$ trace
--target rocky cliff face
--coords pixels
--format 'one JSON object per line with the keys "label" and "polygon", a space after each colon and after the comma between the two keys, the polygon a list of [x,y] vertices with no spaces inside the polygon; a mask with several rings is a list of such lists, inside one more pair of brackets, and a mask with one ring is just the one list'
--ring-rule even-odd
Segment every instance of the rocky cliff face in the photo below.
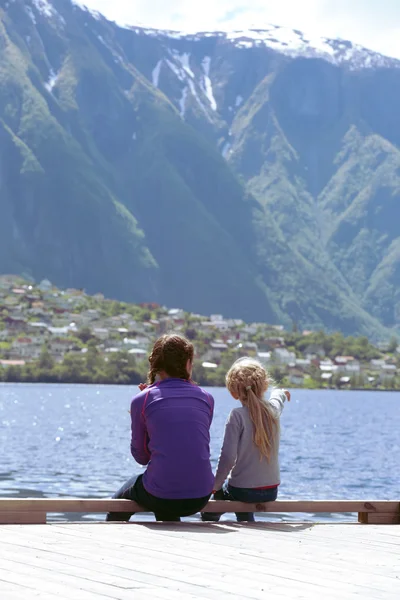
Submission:
{"label": "rocky cliff face", "polygon": [[53,278],[59,285],[78,285],[130,300],[157,300],[201,312],[220,312],[253,320],[259,319],[379,335],[400,323],[400,228],[399,224],[400,128],[397,107],[400,96],[400,62],[340,40],[310,40],[300,33],[275,27],[260,31],[188,35],[135,28],[121,28],[67,0],[11,0],[2,4],[0,38],[0,200],[2,207],[0,269]]}

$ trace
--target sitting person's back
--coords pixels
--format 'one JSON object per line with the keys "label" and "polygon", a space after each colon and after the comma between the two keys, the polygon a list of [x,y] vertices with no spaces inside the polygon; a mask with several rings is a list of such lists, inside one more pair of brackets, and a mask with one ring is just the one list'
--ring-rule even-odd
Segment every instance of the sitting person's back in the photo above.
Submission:
{"label": "sitting person's back", "polygon": [[[113,497],[131,500],[155,513],[157,520],[178,520],[182,516],[188,516],[202,510],[210,497],[214,481],[210,460],[210,428],[213,416],[214,401],[212,396],[191,382],[194,349],[191,343],[180,335],[169,334],[157,339],[149,358],[150,367],[147,384],[139,385],[141,392],[131,402],[131,453],[137,462],[148,467],[143,475],[135,476],[128,480]],[[107,520],[128,520],[133,513],[108,513]]]}
{"label": "sitting person's back", "polygon": [[[268,457],[260,452],[260,448],[254,442],[254,425],[247,406],[242,406],[232,410],[227,421],[223,445],[218,464],[215,481],[215,490],[221,489],[229,474],[229,485],[239,488],[268,488],[277,487],[280,483],[279,448],[280,440],[279,429],[271,439]],[[284,400],[286,396],[284,390],[274,390],[271,397],[267,402],[271,403],[278,419],[282,411]]]}
{"label": "sitting person's back", "polygon": [[[274,390],[268,400],[263,399],[269,384],[269,376],[261,364],[250,358],[242,358],[235,362],[226,376],[226,384],[233,397],[243,405],[232,410],[226,424],[224,440],[218,464],[215,482],[214,498],[252,503],[272,501],[276,499],[280,482],[279,452],[280,434],[280,417],[286,399],[290,400],[290,393],[286,390]],[[254,517],[252,513],[237,513],[238,521],[253,521]],[[203,520],[219,520],[219,515],[209,513],[202,513]],[[227,476],[228,482],[226,489],[222,489]]]}
{"label": "sitting person's back", "polygon": [[186,380],[177,378],[167,378],[146,389],[133,400],[131,405],[132,431],[131,452],[137,462],[148,465],[143,477],[143,483],[148,492],[155,496],[168,499],[199,498],[208,495],[213,486],[214,479],[210,463],[210,452],[209,448],[210,438],[209,430],[213,413],[213,398],[202,389]]}

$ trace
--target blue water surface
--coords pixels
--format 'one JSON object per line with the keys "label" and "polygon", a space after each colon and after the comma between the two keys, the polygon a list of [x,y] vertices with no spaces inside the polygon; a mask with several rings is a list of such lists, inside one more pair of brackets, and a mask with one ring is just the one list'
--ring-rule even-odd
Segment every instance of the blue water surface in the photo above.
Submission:
{"label": "blue water surface", "polygon": [[[130,419],[128,411],[131,399],[136,392],[136,388],[111,386],[0,384],[0,497],[54,497],[58,496],[109,497],[126,478],[143,471],[130,456]],[[282,418],[281,459],[282,483],[280,489],[280,499],[400,499],[400,392],[386,392],[293,390],[291,403],[286,405]],[[216,401],[215,415],[212,430],[212,459],[215,467],[222,441],[225,421],[230,410],[237,405],[224,388],[209,389]]]}

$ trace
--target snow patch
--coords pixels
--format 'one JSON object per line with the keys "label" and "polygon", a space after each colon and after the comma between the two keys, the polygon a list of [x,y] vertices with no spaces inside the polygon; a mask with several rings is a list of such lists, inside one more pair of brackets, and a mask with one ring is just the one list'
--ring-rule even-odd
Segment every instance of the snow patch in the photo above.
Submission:
{"label": "snow patch", "polygon": [[224,159],[228,158],[229,154],[231,153],[232,147],[230,143],[231,142],[226,142],[223,147],[221,152]]}
{"label": "snow patch", "polygon": [[253,47],[254,44],[252,42],[244,40],[239,40],[236,45],[237,47],[244,48],[248,49]]}
{"label": "snow patch", "polygon": [[26,12],[30,18],[33,24],[36,25],[37,23],[36,18],[33,12],[31,7],[29,6],[26,7]]}
{"label": "snow patch", "polygon": [[46,89],[51,93],[52,93],[54,87],[55,87],[59,74],[60,73],[55,73],[51,68],[50,73],[50,75],[48,80],[45,84]]}
{"label": "snow patch", "polygon": [[132,136],[132,140],[136,141],[137,139],[137,133],[135,132],[133,132]]}
{"label": "snow patch", "polygon": [[155,67],[152,72],[152,82],[154,87],[158,88],[159,83],[159,79],[163,60],[160,60]]}
{"label": "snow patch", "polygon": [[[72,0],[72,4],[89,14],[96,20],[100,20],[104,19],[103,15],[99,12],[95,10],[89,9],[84,3],[79,0]],[[84,26],[87,26],[86,22]]]}
{"label": "snow patch", "polygon": [[203,58],[202,64],[204,71],[203,83],[202,88],[208,100],[213,111],[217,111],[217,104],[214,96],[213,91],[211,80],[209,76],[210,70],[211,58],[207,56]]}
{"label": "snow patch", "polygon": [[[45,18],[54,20],[65,27],[65,19],[57,12],[52,3],[47,0],[31,0],[31,3],[37,12]],[[37,23],[36,16],[35,16],[31,6],[27,6],[26,11],[35,26]]]}
{"label": "snow patch", "polygon": [[235,102],[235,105],[237,108],[240,107],[243,102],[243,97],[239,95],[238,95]]}
{"label": "snow patch", "polygon": [[166,58],[166,62],[167,64],[171,70],[177,77],[180,81],[184,81],[185,79],[185,77],[180,68],[179,68],[171,61],[167,59]]}
{"label": "snow patch", "polygon": [[115,65],[116,64],[120,63],[121,64],[125,64],[125,62],[124,58],[113,49],[104,39],[101,35],[97,35],[97,39],[105,46],[113,56],[114,60]]}
{"label": "snow patch", "polygon": [[184,118],[185,117],[186,107],[186,103],[188,92],[188,88],[187,86],[183,89],[182,94],[182,95],[179,101],[180,110],[180,114],[181,118]]}
{"label": "snow patch", "polygon": [[50,3],[48,0],[32,0],[33,5],[36,7],[37,11],[44,15],[46,17],[50,18],[56,14],[56,12],[54,8]]}
{"label": "snow patch", "polygon": [[199,96],[195,87],[194,81],[191,79],[189,79],[188,82],[190,90],[192,94],[196,100],[198,104],[207,117],[208,113],[206,108],[202,102]]}
{"label": "snow patch", "polygon": [[179,61],[187,75],[193,79],[196,77],[190,67],[190,53],[183,53],[181,56],[177,51],[173,51],[173,56]]}

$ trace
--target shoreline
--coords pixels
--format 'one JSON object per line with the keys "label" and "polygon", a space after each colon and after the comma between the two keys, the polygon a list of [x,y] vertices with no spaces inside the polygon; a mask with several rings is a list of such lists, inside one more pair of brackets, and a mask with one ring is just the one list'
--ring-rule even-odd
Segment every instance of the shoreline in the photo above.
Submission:
{"label": "shoreline", "polygon": [[[71,382],[65,381],[61,382],[41,381],[0,381],[0,386],[10,386],[21,385],[33,386],[37,385],[60,386],[115,387],[138,387],[139,383],[107,382]],[[391,392],[400,393],[400,390],[395,388],[374,388],[376,389],[356,387],[358,388],[310,387],[297,387],[283,386],[286,388],[293,390],[325,391],[348,392]],[[201,387],[213,389],[225,389],[225,386],[215,386],[200,382],[197,384]]]}

